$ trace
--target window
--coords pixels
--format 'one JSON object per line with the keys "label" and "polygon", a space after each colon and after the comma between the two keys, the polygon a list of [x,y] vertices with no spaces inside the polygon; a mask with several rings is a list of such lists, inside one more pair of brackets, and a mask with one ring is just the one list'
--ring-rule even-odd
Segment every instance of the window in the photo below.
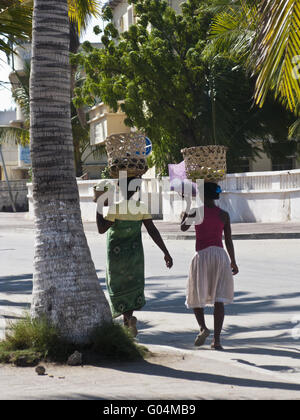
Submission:
{"label": "window", "polygon": [[273,157],[272,160],[272,171],[290,170],[294,169],[294,157]]}

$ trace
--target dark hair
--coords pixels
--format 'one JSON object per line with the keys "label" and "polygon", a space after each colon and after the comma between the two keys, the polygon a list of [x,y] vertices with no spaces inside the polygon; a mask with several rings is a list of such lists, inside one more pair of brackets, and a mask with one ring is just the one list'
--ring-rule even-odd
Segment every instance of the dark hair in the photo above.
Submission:
{"label": "dark hair", "polygon": [[219,199],[220,194],[222,190],[221,191],[221,187],[218,184],[210,182],[205,182],[204,185],[204,197],[208,199],[212,199],[215,200]]}

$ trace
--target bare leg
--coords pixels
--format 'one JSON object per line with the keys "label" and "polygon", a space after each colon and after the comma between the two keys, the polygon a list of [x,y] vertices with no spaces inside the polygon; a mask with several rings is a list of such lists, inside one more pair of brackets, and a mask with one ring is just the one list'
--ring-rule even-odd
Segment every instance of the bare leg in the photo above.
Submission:
{"label": "bare leg", "polygon": [[224,305],[222,302],[216,302],[214,308],[214,339],[212,343],[212,348],[216,349],[217,350],[223,350],[222,346],[221,345],[220,337],[223,326],[225,316],[225,312]]}
{"label": "bare leg", "polygon": [[204,309],[202,308],[194,308],[194,313],[199,326],[201,331],[205,330],[209,330],[208,329],[205,323]]}
{"label": "bare leg", "polygon": [[205,323],[204,310],[203,308],[194,308],[194,313],[200,328],[200,332],[197,336],[194,344],[199,347],[204,345],[206,340],[210,333]]}
{"label": "bare leg", "polygon": [[123,314],[124,322],[124,326],[128,328],[129,328],[133,337],[136,337],[138,333],[137,326],[136,328],[137,321],[136,317],[133,316],[133,309],[132,311],[128,311]]}
{"label": "bare leg", "polygon": [[133,311],[127,311],[129,312],[125,312],[123,315],[123,321],[125,326],[128,326],[128,321],[133,315]]}

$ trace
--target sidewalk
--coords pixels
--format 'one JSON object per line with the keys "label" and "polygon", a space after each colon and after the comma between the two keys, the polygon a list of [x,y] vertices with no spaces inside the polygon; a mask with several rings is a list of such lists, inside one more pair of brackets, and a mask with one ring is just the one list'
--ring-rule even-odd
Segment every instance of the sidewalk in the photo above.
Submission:
{"label": "sidewalk", "polygon": [[[234,240],[279,239],[295,239],[300,238],[300,223],[288,222],[283,223],[232,223],[232,234]],[[193,226],[188,232],[181,232],[179,224],[166,222],[159,220],[154,221],[164,240],[184,240],[195,239],[195,231]],[[7,229],[33,229],[34,225],[33,221],[28,219],[28,213],[0,213],[0,230]],[[97,233],[96,225],[92,222],[84,222],[84,231]],[[143,232],[147,235],[144,227]]]}
{"label": "sidewalk", "polygon": [[[33,368],[18,368],[0,364],[0,399],[133,399],[192,399],[196,400],[249,399],[300,399],[300,358],[299,347],[300,309],[299,274],[300,269],[299,252],[299,240],[294,240],[244,241],[238,242],[237,251],[240,273],[235,282],[235,302],[226,307],[226,317],[222,337],[226,352],[215,352],[210,349],[211,336],[203,347],[195,348],[194,342],[198,327],[192,312],[185,307],[185,293],[187,270],[194,252],[194,241],[168,241],[175,266],[169,271],[165,266],[161,251],[146,237],[144,241],[146,286],[145,290],[147,303],[142,311],[136,313],[138,320],[138,341],[152,352],[152,356],[147,360],[135,363],[107,363],[74,367],[55,365],[46,365],[48,376],[37,376]],[[21,315],[30,306],[33,275],[33,257],[34,237],[33,224],[21,215],[0,215],[0,339],[4,332],[6,323]],[[106,294],[105,277],[106,256],[105,249],[106,235],[97,235],[94,223],[85,226],[92,257],[103,289]],[[157,222],[164,229],[164,234],[177,233],[173,226]],[[213,329],[212,308],[207,308],[207,327]]]}

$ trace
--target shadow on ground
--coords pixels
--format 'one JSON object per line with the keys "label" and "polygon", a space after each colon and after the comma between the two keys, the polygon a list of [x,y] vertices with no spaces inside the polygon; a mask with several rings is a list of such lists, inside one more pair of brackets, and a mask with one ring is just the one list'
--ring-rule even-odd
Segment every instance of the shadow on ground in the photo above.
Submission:
{"label": "shadow on ground", "polygon": [[[233,324],[225,324],[223,337],[228,353],[232,354],[235,360],[239,363],[249,364],[249,362],[242,359],[241,355],[264,355],[294,359],[300,359],[300,350],[297,346],[290,332],[293,324],[288,321],[269,324],[248,328]],[[233,316],[238,315],[249,316],[259,314],[273,314],[299,312],[299,305],[294,305],[295,299],[300,298],[300,292],[263,296],[255,296],[247,292],[236,292],[235,303],[226,307],[226,314]],[[150,296],[144,309],[148,312],[162,312],[172,314],[190,314],[192,323],[192,312],[185,307],[185,299],[182,281],[183,276],[176,277],[180,283],[178,289],[171,288],[161,290],[162,286],[172,276],[163,276],[161,277],[150,277],[146,279],[146,290]],[[179,324],[178,331],[170,332],[164,330],[164,325],[159,326],[160,330],[156,328],[152,331],[152,324],[151,320],[147,322],[139,322],[139,341],[145,345],[163,345],[186,349],[194,349],[193,343],[195,338],[195,332],[183,330]],[[29,304],[23,301],[15,302],[10,297],[16,294],[23,295],[29,295],[32,291],[32,274],[24,274],[15,276],[0,276],[0,316],[2,306],[28,309]],[[263,365],[259,367],[273,371],[290,371],[289,366]],[[206,311],[206,315],[212,315],[214,309],[210,307]],[[104,278],[99,279],[103,288],[105,289]],[[235,338],[235,335],[245,333],[244,337]],[[10,312],[8,317],[13,318]],[[103,270],[97,270],[99,274]]]}

